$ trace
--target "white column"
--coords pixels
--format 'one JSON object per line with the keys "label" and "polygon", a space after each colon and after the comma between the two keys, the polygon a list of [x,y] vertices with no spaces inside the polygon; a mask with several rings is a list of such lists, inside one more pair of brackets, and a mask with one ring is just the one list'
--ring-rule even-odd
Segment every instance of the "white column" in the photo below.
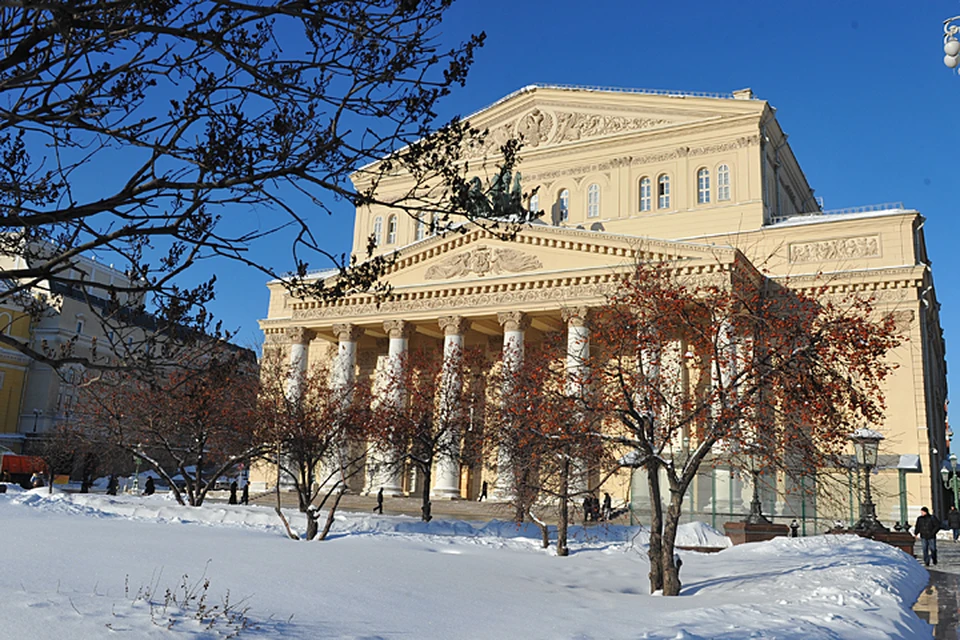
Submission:
{"label": "white column", "polygon": [[[512,376],[521,366],[524,354],[524,341],[525,331],[529,324],[529,317],[518,311],[498,313],[498,319],[504,331],[503,344],[504,385],[502,391],[505,398],[510,397],[512,390]],[[497,471],[497,478],[493,494],[494,500],[509,501],[514,497],[514,481],[515,477],[508,442],[502,442],[498,448]],[[506,440],[511,434],[507,433],[502,435]]]}
{"label": "white column", "polygon": [[[568,394],[580,396],[585,392],[584,380],[588,370],[589,344],[589,328],[587,323],[590,309],[586,307],[571,307],[562,309],[561,315],[568,328],[567,333],[566,383]],[[588,475],[589,471],[585,462],[581,459],[573,462],[574,469],[571,481],[570,493],[581,493],[588,490]]]}
{"label": "white column", "polygon": [[[344,393],[340,399],[346,407],[352,401],[352,386],[354,382],[359,339],[363,334],[363,328],[353,324],[336,324],[331,328],[338,339],[338,352],[332,373],[332,386]],[[340,445],[336,464],[342,472],[346,471],[351,457],[350,450],[350,443],[345,440]],[[340,479],[349,486],[348,479],[341,475]]]}
{"label": "white column", "polygon": [[457,424],[459,418],[462,377],[463,332],[466,324],[465,319],[459,316],[447,316],[439,318],[438,322],[444,333],[444,360],[440,394],[440,414],[438,418],[448,426],[440,426],[446,430],[444,447],[447,451],[441,451],[437,458],[435,469],[435,479],[431,494],[435,497],[455,499],[460,497],[460,465],[458,452],[460,441],[460,436]]}
{"label": "white column", "polygon": [[308,368],[309,350],[309,344],[315,335],[314,331],[299,326],[297,327],[290,327],[285,330],[286,335],[291,344],[289,361],[290,369],[290,374],[287,385],[287,397],[291,400],[298,399],[302,391],[301,385]]}
{"label": "white column", "polygon": [[[382,372],[381,393],[386,394],[378,400],[400,408],[406,400],[401,385],[397,384],[409,345],[409,336],[413,326],[402,320],[390,320],[383,323],[384,329],[388,333],[389,341],[387,364]],[[402,467],[399,463],[396,451],[375,447],[371,451],[368,463],[372,468],[368,476],[370,480],[365,493],[376,494],[382,486],[386,496],[399,496],[403,494],[402,485]]]}

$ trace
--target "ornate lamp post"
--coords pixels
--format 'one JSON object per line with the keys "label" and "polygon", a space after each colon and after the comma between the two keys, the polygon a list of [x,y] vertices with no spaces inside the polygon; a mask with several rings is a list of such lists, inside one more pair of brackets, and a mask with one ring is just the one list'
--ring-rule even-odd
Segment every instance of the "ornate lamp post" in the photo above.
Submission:
{"label": "ornate lamp post", "polygon": [[877,466],[878,460],[879,443],[884,438],[882,434],[866,428],[856,430],[849,438],[853,443],[857,464],[864,469],[864,494],[860,507],[860,518],[854,526],[854,530],[861,531],[889,531],[877,519],[870,489],[870,471]]}
{"label": "ornate lamp post", "polygon": [[759,495],[759,481],[760,473],[763,463],[763,458],[757,451],[747,451],[745,457],[752,479],[753,488],[749,516],[743,521],[749,524],[772,524],[770,520],[763,515],[761,501]]}
{"label": "ornate lamp post", "polygon": [[955,16],[944,21],[944,64],[951,69],[956,68],[960,62],[960,42],[957,38],[957,34],[960,33],[960,26],[952,23],[960,21],[960,16]]}
{"label": "ornate lamp post", "polygon": [[953,500],[955,508],[960,509],[960,476],[958,478],[957,457],[954,453],[949,456],[949,467],[946,463],[942,466],[940,471],[943,484],[945,488],[953,492]]}

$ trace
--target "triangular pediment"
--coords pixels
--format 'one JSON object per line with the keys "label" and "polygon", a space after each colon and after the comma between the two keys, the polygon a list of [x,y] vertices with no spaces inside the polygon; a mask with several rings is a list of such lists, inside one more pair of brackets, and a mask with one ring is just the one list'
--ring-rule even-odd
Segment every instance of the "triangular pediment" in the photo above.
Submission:
{"label": "triangular pediment", "polygon": [[528,225],[513,239],[501,238],[487,229],[473,228],[464,233],[450,232],[444,236],[430,238],[401,250],[398,260],[384,278],[394,289],[414,287],[432,288],[445,285],[562,276],[566,272],[579,274],[627,268],[634,263],[638,255],[649,259],[664,260],[705,269],[733,262],[736,252],[730,247],[685,243],[592,231],[535,225]]}
{"label": "triangular pediment", "polygon": [[520,91],[469,117],[471,125],[487,131],[486,139],[468,150],[467,157],[481,157],[497,151],[508,139],[522,138],[525,151],[588,140],[605,138],[761,113],[765,103],[761,101],[651,93],[602,91],[541,87],[534,87]]}

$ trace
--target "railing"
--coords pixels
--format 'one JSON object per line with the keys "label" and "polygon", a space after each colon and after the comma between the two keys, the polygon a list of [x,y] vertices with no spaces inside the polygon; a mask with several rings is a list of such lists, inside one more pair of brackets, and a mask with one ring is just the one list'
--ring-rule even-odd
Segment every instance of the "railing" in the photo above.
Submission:
{"label": "railing", "polygon": [[812,218],[850,214],[854,214],[889,211],[903,211],[905,208],[902,202],[892,202],[839,209],[794,214],[787,216],[779,216],[771,218],[771,224],[778,224],[790,220]]}

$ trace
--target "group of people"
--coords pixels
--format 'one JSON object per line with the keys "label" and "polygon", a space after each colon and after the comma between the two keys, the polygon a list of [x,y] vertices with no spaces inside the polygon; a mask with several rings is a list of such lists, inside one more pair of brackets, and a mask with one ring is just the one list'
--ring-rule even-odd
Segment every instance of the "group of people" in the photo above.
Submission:
{"label": "group of people", "polygon": [[610,520],[613,514],[612,507],[612,499],[609,493],[605,492],[602,506],[598,497],[591,494],[584,498],[583,503],[584,523],[592,521],[597,522]]}

